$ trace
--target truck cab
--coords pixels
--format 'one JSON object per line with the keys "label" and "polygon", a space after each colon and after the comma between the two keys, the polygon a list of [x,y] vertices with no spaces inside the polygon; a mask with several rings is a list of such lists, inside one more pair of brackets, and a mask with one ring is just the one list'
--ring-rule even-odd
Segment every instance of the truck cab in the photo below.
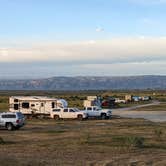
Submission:
{"label": "truck cab", "polygon": [[102,109],[101,107],[95,106],[90,106],[88,107],[84,107],[84,110],[83,110],[86,114],[87,112],[88,117],[100,117],[102,119],[106,119],[111,118],[112,114],[112,111],[109,109]]}

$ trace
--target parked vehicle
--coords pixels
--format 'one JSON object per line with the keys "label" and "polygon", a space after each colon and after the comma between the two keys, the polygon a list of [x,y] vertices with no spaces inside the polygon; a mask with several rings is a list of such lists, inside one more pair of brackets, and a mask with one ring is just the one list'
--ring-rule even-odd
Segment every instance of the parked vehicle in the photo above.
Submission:
{"label": "parked vehicle", "polygon": [[101,98],[98,96],[87,96],[87,97],[86,101],[85,99],[83,103],[84,107],[95,106],[99,106],[100,107],[102,103],[101,102]]}
{"label": "parked vehicle", "polygon": [[112,111],[109,109],[103,109],[97,106],[92,106],[90,107],[85,107],[83,111],[86,113],[87,113],[88,117],[100,117],[102,119],[106,119],[111,118],[112,114]]}
{"label": "parked vehicle", "polygon": [[11,96],[9,99],[9,110],[10,112],[14,112],[18,111],[23,113],[24,115],[29,116],[50,116],[50,113],[53,109],[58,108],[66,108],[68,105],[67,101],[63,99],[59,99],[43,96]]}
{"label": "parked vehicle", "polygon": [[142,100],[144,101],[148,101],[152,99],[151,98],[150,96],[142,96]]}
{"label": "parked vehicle", "polygon": [[19,129],[20,127],[24,126],[25,122],[25,120],[24,115],[20,112],[3,112],[5,113],[0,113],[0,127],[4,127],[8,129],[9,130]]}
{"label": "parked vehicle", "polygon": [[114,108],[116,106],[115,99],[111,97],[109,97],[107,98],[103,100],[102,101],[102,105],[101,103],[102,108]]}
{"label": "parked vehicle", "polygon": [[87,114],[85,112],[78,110],[80,109],[74,108],[57,108],[53,110],[50,115],[52,119],[53,117],[55,120],[64,119],[77,119],[82,120],[86,118],[87,118]]}
{"label": "parked vehicle", "polygon": [[120,99],[119,98],[115,98],[115,103],[121,104],[119,103],[125,104],[126,102],[126,100]]}
{"label": "parked vehicle", "polygon": [[133,96],[132,99],[134,102],[138,102],[142,100],[142,97],[138,96]]}

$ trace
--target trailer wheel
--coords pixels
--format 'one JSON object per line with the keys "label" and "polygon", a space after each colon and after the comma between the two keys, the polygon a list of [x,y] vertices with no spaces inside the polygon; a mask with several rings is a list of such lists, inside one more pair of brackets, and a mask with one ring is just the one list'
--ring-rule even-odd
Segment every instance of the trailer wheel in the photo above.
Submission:
{"label": "trailer wheel", "polygon": [[59,120],[60,119],[59,115],[54,115],[54,118],[55,120]]}
{"label": "trailer wheel", "polygon": [[13,124],[11,123],[7,123],[6,126],[7,130],[12,131],[14,128]]}
{"label": "trailer wheel", "polygon": [[81,115],[79,115],[77,116],[78,120],[83,120],[83,116]]}

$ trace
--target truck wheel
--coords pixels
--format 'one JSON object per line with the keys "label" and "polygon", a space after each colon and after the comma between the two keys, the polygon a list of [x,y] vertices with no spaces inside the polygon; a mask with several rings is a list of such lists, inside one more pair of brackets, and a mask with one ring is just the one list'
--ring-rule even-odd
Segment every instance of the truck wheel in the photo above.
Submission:
{"label": "truck wheel", "polygon": [[59,115],[55,115],[54,118],[55,120],[59,120],[59,118],[60,120]]}
{"label": "truck wheel", "polygon": [[108,116],[108,119],[112,119],[112,116]]}
{"label": "truck wheel", "polygon": [[107,118],[105,117],[107,117],[105,113],[103,114],[101,114],[101,119],[103,120]]}
{"label": "truck wheel", "polygon": [[19,130],[20,128],[20,126],[15,127],[16,130]]}
{"label": "truck wheel", "polygon": [[83,116],[81,115],[79,115],[77,116],[78,120],[83,120]]}
{"label": "truck wheel", "polygon": [[12,123],[7,123],[6,126],[7,130],[11,131],[11,130],[15,129],[14,128]]}

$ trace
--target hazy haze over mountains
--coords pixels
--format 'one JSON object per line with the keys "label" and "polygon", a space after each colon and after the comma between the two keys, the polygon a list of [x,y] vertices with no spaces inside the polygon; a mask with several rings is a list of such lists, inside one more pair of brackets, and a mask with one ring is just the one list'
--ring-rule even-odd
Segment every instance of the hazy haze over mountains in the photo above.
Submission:
{"label": "hazy haze over mountains", "polygon": [[95,76],[79,76],[75,77],[55,77],[44,79],[39,79],[19,80],[0,80],[0,90],[98,90],[117,89],[166,89],[166,76],[121,76],[113,77],[105,76],[101,77]]}

